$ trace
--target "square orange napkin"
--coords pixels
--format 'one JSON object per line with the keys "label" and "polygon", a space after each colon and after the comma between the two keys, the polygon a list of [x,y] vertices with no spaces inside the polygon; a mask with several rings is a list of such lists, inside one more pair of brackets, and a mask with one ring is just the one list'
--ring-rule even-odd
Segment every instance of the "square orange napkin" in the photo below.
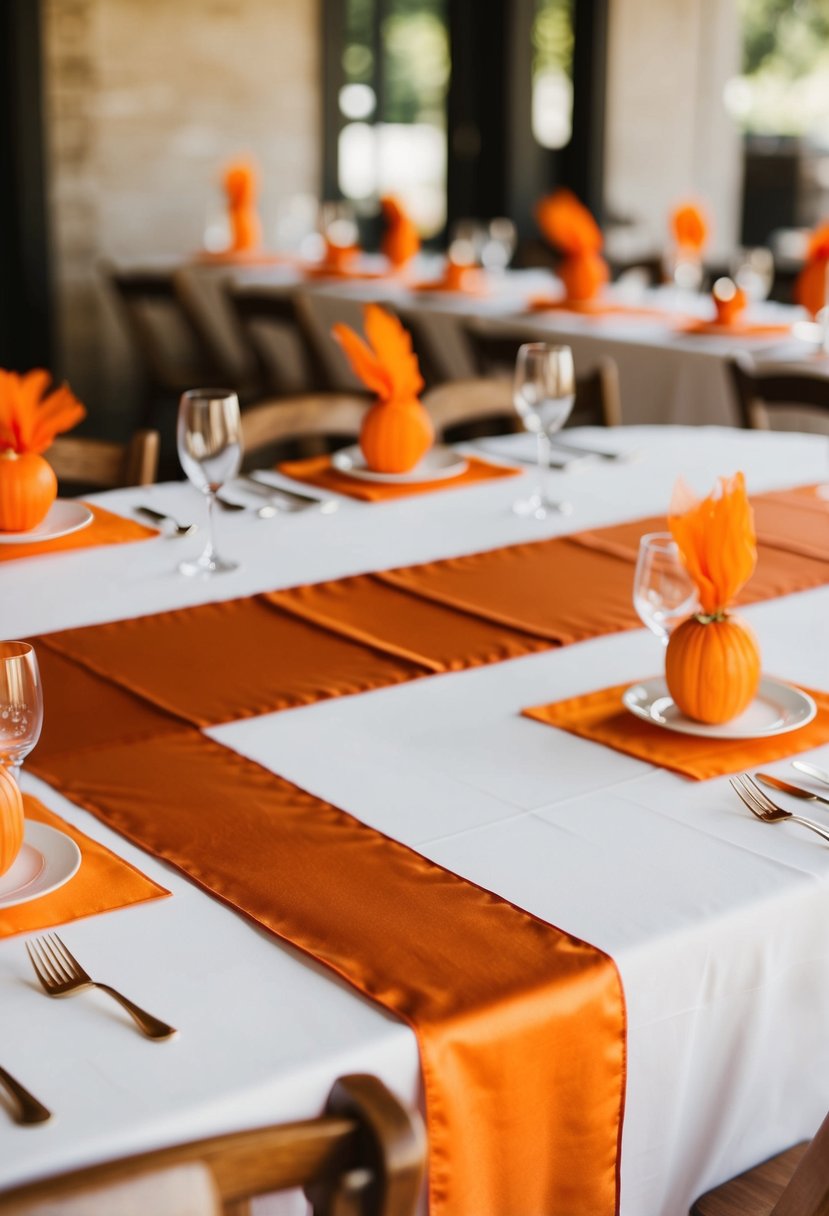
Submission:
{"label": "square orange napkin", "polygon": [[481,482],[519,475],[521,469],[491,463],[477,457],[467,456],[467,469],[459,476],[426,482],[400,484],[359,480],[338,472],[332,465],[330,455],[301,460],[284,462],[278,466],[282,473],[298,481],[364,501],[377,502],[396,500],[414,495],[458,488]]}
{"label": "square orange napkin", "polygon": [[50,894],[36,900],[0,911],[0,938],[60,925],[89,916],[167,896],[171,893],[144,875],[133,866],[56,815],[31,796],[24,795],[25,818],[41,822],[68,835],[80,848],[82,856],[81,866],[72,879],[62,887]]}
{"label": "square orange napkin", "polygon": [[144,540],[159,536],[159,531],[89,503],[89,508],[93,513],[93,520],[85,527],[66,536],[50,541],[16,544],[0,544],[0,562],[45,555],[72,550]]}
{"label": "square orange napkin", "polygon": [[607,746],[628,755],[698,780],[735,773],[829,743],[829,694],[806,688],[818,706],[818,713],[813,721],[800,729],[768,739],[729,741],[685,735],[643,722],[622,705],[622,695],[629,684],[620,684],[575,697],[523,710],[525,716]]}

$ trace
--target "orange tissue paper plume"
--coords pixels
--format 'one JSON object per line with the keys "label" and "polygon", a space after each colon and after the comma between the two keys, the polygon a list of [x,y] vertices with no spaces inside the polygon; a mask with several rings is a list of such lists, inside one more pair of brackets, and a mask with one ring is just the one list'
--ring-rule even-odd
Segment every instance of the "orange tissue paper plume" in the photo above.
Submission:
{"label": "orange tissue paper plume", "polygon": [[804,266],[795,284],[795,300],[815,317],[826,303],[826,274],[829,267],[829,222],[819,226],[812,232],[807,249]]}
{"label": "orange tissue paper plume", "polygon": [[27,532],[42,522],[57,496],[57,481],[54,471],[42,455],[58,434],[76,425],[85,415],[85,410],[65,384],[47,393],[52,376],[45,370],[33,370],[23,375],[0,369],[0,531]]}
{"label": "orange tissue paper plume", "polygon": [[568,190],[562,189],[542,198],[536,206],[536,219],[540,230],[547,241],[562,251],[564,258],[558,269],[568,299],[583,301],[594,298],[609,279],[609,269],[600,252],[603,242],[602,233],[595,219],[584,205]]}
{"label": "orange tissue paper plume", "polygon": [[370,304],[365,308],[364,325],[367,343],[349,327],[339,322],[331,331],[343,348],[355,373],[376,396],[378,401],[367,411],[360,433],[360,445],[369,469],[386,473],[404,473],[412,469],[431,446],[434,436],[432,421],[417,396],[424,384],[409,334],[398,319],[375,304]]}
{"label": "orange tissue paper plume", "polygon": [[718,489],[700,501],[680,478],[675,489],[668,518],[669,528],[680,551],[684,565],[697,588],[702,613],[711,617],[721,616],[752,575],[757,561],[756,537],[752,509],[747,495],[743,472],[738,472],[730,478],[720,478]]}
{"label": "orange tissue paper plume", "polygon": [[224,172],[223,182],[227,199],[231,233],[231,251],[241,252],[260,248],[262,243],[262,225],[256,209],[256,198],[258,190],[258,174],[253,161],[241,159],[228,164]]}
{"label": "orange tissue paper plume", "polygon": [[678,248],[699,255],[706,244],[709,236],[708,222],[704,212],[698,204],[690,202],[686,202],[677,206],[671,213],[670,224],[674,240]]}
{"label": "orange tissue paper plume", "polygon": [[15,372],[0,369],[0,452],[33,453],[40,454],[48,448],[57,434],[64,432],[78,424],[85,416],[86,411],[65,384],[46,392],[51,382],[51,374],[43,369],[35,369],[21,375]]}
{"label": "orange tissue paper plume", "polygon": [[391,196],[386,196],[380,200],[385,228],[381,242],[381,251],[396,269],[402,268],[418,254],[421,244],[419,235],[413,222],[399,200]]}

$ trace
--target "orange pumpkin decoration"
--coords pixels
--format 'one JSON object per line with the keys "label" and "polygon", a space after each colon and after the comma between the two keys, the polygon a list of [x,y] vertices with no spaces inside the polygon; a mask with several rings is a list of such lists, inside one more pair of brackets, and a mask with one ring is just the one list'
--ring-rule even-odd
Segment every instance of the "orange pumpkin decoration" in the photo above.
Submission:
{"label": "orange pumpkin decoration", "polygon": [[23,843],[24,825],[23,802],[22,795],[15,779],[7,769],[0,765],[0,875],[6,873],[18,856]]}
{"label": "orange pumpkin decoration", "polygon": [[729,721],[744,711],[755,696],[760,678],[760,651],[753,633],[745,623],[729,615],[718,617],[692,616],[680,624],[671,636],[666,655],[666,679],[669,691],[678,708],[688,717],[704,723],[717,724]]}
{"label": "orange pumpkin decoration", "polygon": [[369,468],[377,472],[402,473],[411,471],[433,443],[433,427],[428,414],[416,397],[423,384],[416,356],[412,352],[411,338],[398,319],[375,304],[366,306],[364,327],[368,343],[347,326],[340,324],[334,326],[332,332],[342,346],[356,375],[376,394],[377,401],[367,413],[361,428],[360,445]]}
{"label": "orange pumpkin decoration", "polygon": [[22,375],[0,369],[0,531],[27,531],[37,526],[45,516],[57,493],[57,481],[54,473],[41,454],[51,443],[57,434],[72,427],[84,417],[85,411],[65,385],[46,393],[51,378],[47,371],[34,370]]}
{"label": "orange pumpkin decoration", "polygon": [[668,522],[685,566],[697,589],[701,611],[682,623],[671,635],[666,652],[666,679],[671,696],[681,711],[689,717],[710,724],[726,722],[740,714],[755,696],[760,676],[760,652],[753,634],[745,624],[727,614],[726,609],[753,573],[757,554],[753,517],[742,472],[721,481],[717,491],[699,503],[680,482]]}
{"label": "orange pumpkin decoration", "polygon": [[563,260],[557,268],[557,274],[564,284],[566,299],[574,301],[587,301],[593,299],[609,279],[609,269],[605,260],[597,253],[586,253],[571,256]]}
{"label": "orange pumpkin decoration", "polygon": [[13,451],[9,450],[0,455],[0,531],[17,532],[29,531],[42,522],[56,498],[58,486],[56,475],[46,460],[36,453],[24,453],[20,455]]}

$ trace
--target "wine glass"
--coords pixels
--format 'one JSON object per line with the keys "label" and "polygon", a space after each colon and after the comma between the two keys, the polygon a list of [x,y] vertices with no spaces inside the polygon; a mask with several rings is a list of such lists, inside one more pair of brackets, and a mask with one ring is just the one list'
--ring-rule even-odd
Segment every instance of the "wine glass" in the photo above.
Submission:
{"label": "wine glass", "polygon": [[637,613],[644,624],[667,646],[671,631],[698,607],[696,589],[681,561],[679,550],[670,533],[654,532],[641,536],[634,579],[633,602]]}
{"label": "wine glass", "polygon": [[0,642],[0,763],[8,768],[18,782],[21,764],[37,742],[41,733],[43,713],[42,688],[35,650],[30,644],[17,641]]}
{"label": "wine glass", "polygon": [[207,542],[205,549],[197,559],[180,562],[179,571],[188,576],[209,576],[234,570],[239,564],[220,558],[213,548],[213,516],[216,496],[224,483],[238,473],[241,463],[242,447],[239,405],[236,393],[225,389],[196,389],[185,392],[181,397],[178,417],[177,443],[180,462],[189,481],[206,496],[208,501]]}
{"label": "wine glass", "polygon": [[481,263],[486,270],[501,272],[506,270],[515,252],[517,240],[516,228],[512,220],[506,217],[496,217],[490,221],[480,257]]}
{"label": "wine glass", "polygon": [[731,277],[750,302],[759,302],[765,300],[771,292],[774,275],[774,258],[770,249],[763,247],[739,249],[732,260],[731,267]]}
{"label": "wine glass", "polygon": [[514,506],[515,513],[544,519],[553,514],[569,514],[573,510],[569,503],[553,500],[545,494],[544,483],[549,473],[552,450],[552,438],[561,428],[571,412],[575,397],[575,376],[571,348],[539,342],[521,345],[517,357],[513,393],[513,402],[526,430],[536,436],[539,484],[528,499],[517,502]]}

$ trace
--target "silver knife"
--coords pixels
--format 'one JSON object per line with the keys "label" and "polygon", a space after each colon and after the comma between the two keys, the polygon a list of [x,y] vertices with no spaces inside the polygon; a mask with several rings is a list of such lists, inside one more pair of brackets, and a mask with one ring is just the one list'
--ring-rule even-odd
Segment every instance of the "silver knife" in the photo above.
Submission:
{"label": "silver knife", "polygon": [[804,788],[787,782],[768,774],[757,773],[755,776],[757,780],[768,787],[782,791],[792,796],[808,801],[816,801],[829,806],[829,799]]}
{"label": "silver knife", "polygon": [[562,442],[552,436],[549,441],[554,449],[560,451],[583,457],[590,456],[609,461],[620,461],[632,458],[629,452],[610,451]]}
{"label": "silver knife", "polygon": [[319,506],[322,501],[319,497],[289,489],[270,480],[267,474],[254,470],[240,479],[260,494],[266,494],[270,496],[281,496],[311,505]]}
{"label": "silver knife", "polygon": [[13,1098],[16,1104],[12,1114],[15,1121],[21,1124],[34,1124],[46,1122],[51,1118],[51,1112],[9,1073],[4,1068],[0,1067],[0,1082]]}
{"label": "silver knife", "polygon": [[796,760],[792,762],[792,766],[801,772],[826,785],[829,786],[829,773],[822,769],[807,762]]}

